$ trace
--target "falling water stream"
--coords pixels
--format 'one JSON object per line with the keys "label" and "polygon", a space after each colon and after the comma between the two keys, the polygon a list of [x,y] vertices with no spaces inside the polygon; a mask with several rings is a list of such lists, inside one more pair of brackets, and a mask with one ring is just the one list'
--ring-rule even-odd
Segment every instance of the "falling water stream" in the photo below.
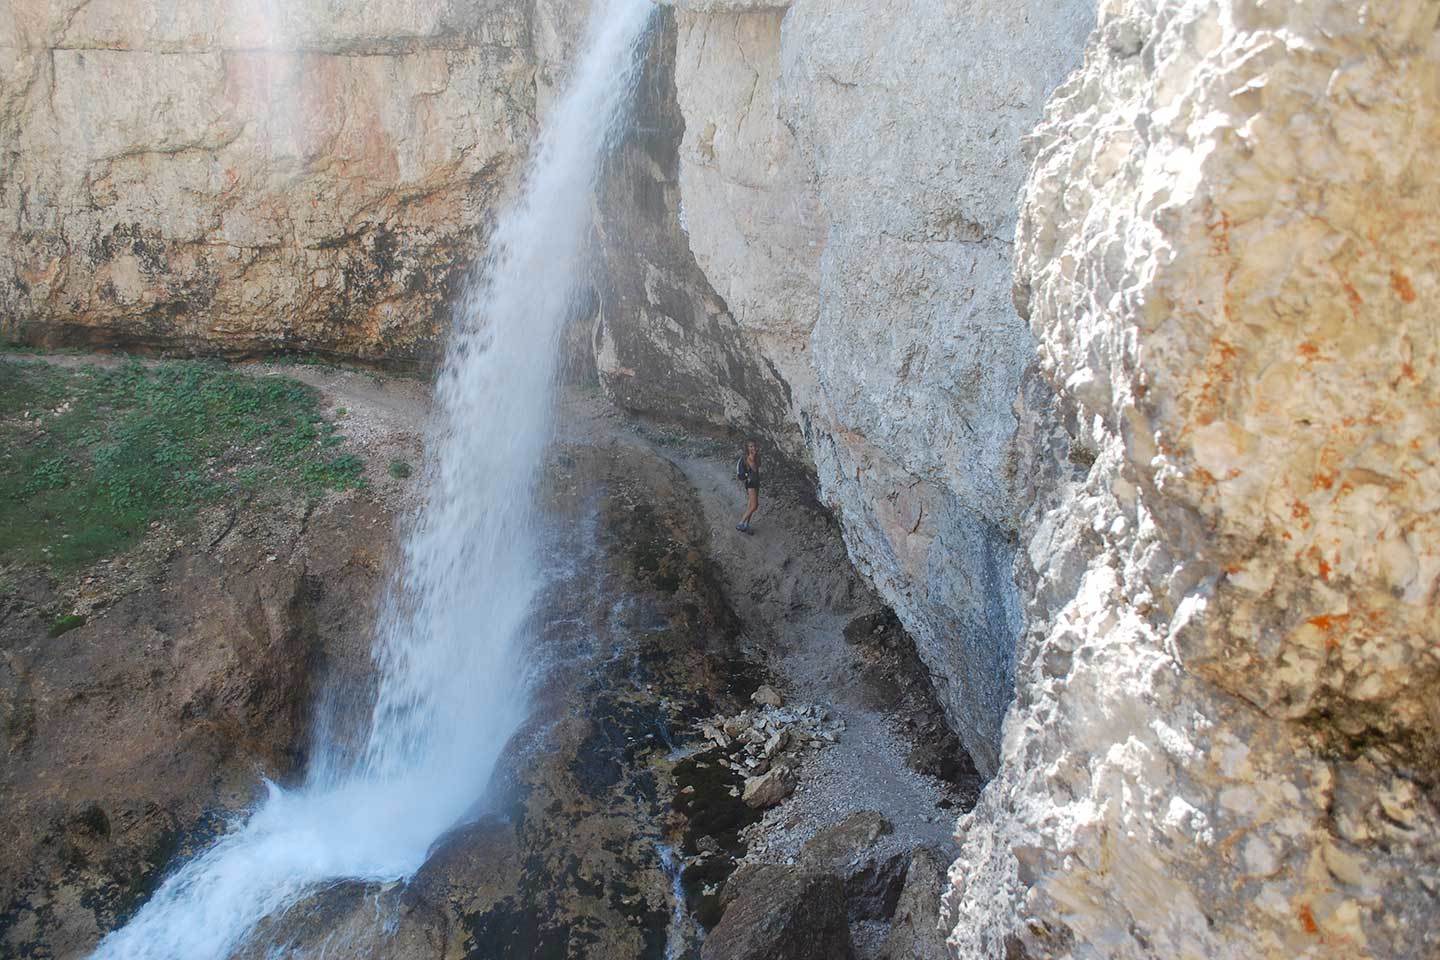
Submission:
{"label": "falling water stream", "polygon": [[501,750],[526,716],[528,621],[544,578],[538,559],[534,488],[552,425],[552,393],[560,336],[584,277],[594,184],[601,159],[626,113],[652,0],[610,0],[597,13],[568,87],[543,128],[517,202],[500,218],[486,258],[456,311],[456,324],[436,388],[435,419],[423,482],[422,509],[411,526],[395,581],[383,608],[375,653],[378,689],[366,739],[358,750],[322,744],[303,784],[291,790],[268,784],[268,796],[247,820],[172,874],[130,923],[103,940],[94,956],[108,960],[204,960],[228,957],[263,918],[292,905],[322,884],[347,879],[390,881],[407,879],[423,864],[437,839],[476,809]]}

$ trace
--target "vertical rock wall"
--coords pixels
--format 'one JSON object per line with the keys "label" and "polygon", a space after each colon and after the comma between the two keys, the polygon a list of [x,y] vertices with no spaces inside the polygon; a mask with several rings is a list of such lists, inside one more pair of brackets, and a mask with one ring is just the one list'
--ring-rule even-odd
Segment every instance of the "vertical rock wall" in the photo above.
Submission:
{"label": "vertical rock wall", "polygon": [[676,17],[668,8],[657,15],[650,37],[631,123],[603,173],[597,214],[604,283],[597,293],[595,316],[587,326],[594,362],[611,398],[622,406],[659,413],[669,419],[705,426],[724,425],[766,437],[780,449],[797,450],[798,432],[791,418],[785,382],[757,351],[697,263],[687,239],[680,180],[680,142],[685,125],[676,96]]}
{"label": "vertical rock wall", "polygon": [[393,360],[429,357],[453,289],[482,244],[486,213],[529,140],[535,107],[529,6],[509,0],[401,0],[342,5],[270,0],[197,0],[140,4],[110,0],[21,0],[0,10],[0,284],[0,336],[30,341],[200,347],[209,352],[298,348]]}
{"label": "vertical rock wall", "polygon": [[[758,354],[785,385],[790,428],[772,434],[780,449],[814,463],[824,499],[840,515],[853,559],[901,614],[941,687],[948,711],[982,770],[995,769],[1002,718],[1012,692],[1011,656],[1022,622],[1011,570],[1026,477],[1018,475],[1013,405],[1034,345],[1010,303],[1010,250],[1023,165],[1020,144],[1053,86],[1075,65],[1094,16],[1090,1],[915,0],[881,5],[684,0],[676,4],[674,88],[682,121],[676,215],[689,251],[751,354]],[[642,321],[604,345],[603,380],[620,401],[661,412],[615,371],[645,379],[672,350],[663,324]],[[732,405],[710,404],[712,420],[734,422]]]}
{"label": "vertical rock wall", "polygon": [[1277,4],[1252,0],[1112,0],[1104,5],[1083,69],[1057,93],[1037,134],[1016,249],[1017,295],[1038,337],[1042,366],[1074,428],[1072,460],[1089,469],[1045,495],[1029,521],[1030,619],[999,774],[961,828],[964,855],[951,871],[951,943],[961,957],[1252,958],[1342,957],[1433,958],[1440,950],[1440,644],[1440,165],[1440,6],[1430,0]]}

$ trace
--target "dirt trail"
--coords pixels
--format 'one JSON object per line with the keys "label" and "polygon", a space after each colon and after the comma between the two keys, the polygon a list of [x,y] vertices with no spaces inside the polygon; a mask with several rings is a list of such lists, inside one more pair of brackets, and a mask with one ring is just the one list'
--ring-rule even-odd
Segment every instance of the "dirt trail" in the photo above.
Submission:
{"label": "dirt trail", "polygon": [[927,845],[948,860],[954,853],[952,826],[958,811],[972,806],[980,785],[978,778],[956,785],[913,771],[905,762],[913,744],[894,730],[895,704],[880,702],[865,684],[856,650],[843,638],[844,627],[857,617],[876,612],[882,605],[853,570],[838,530],[817,505],[789,483],[765,483],[752,535],[734,529],[743,507],[743,493],[734,478],[734,454],[727,446],[634,422],[596,399],[573,397],[562,406],[563,432],[577,438],[607,436],[645,446],[678,466],[697,492],[709,527],[709,556],[720,565],[735,608],[745,622],[749,636],[788,702],[820,704],[847,725],[839,741],[805,765],[794,796],[767,812],[763,821],[750,829],[752,860],[788,862],[814,834],[858,811],[879,811],[896,829],[883,844],[898,851]]}
{"label": "dirt trail", "polygon": [[750,625],[771,632],[770,668],[780,676],[787,698],[824,705],[847,726],[838,744],[823,751],[803,774],[794,796],[769,812],[756,831],[752,857],[763,860],[788,860],[818,831],[862,810],[879,811],[896,827],[892,842],[897,849],[928,845],[950,854],[952,815],[946,811],[962,801],[952,786],[909,769],[904,761],[911,747],[892,731],[889,712],[868,703],[855,667],[856,655],[842,636],[845,626],[858,615],[873,611],[879,605],[854,575],[837,531],[813,510],[784,495],[762,501],[762,513],[748,536],[733,529],[743,501],[729,459],[691,455],[672,457],[698,491],[711,527],[711,556],[720,563],[738,595],[749,597],[763,623]]}

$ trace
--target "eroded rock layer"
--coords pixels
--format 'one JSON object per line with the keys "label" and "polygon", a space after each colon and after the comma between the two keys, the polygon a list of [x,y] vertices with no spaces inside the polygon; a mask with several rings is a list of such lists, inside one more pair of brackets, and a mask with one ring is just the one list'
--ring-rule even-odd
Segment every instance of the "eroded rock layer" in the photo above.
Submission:
{"label": "eroded rock layer", "polygon": [[1440,7],[1431,2],[1269,4],[1255,0],[1119,0],[1105,4],[1082,70],[1057,93],[1035,138],[1036,159],[1025,191],[1016,251],[1017,295],[1039,340],[1042,367],[1072,425],[1075,472],[1038,503],[1029,525],[1030,615],[1000,774],[962,826],[963,855],[951,872],[951,945],[964,957],[1432,957],[1440,947],[1440,815],[1436,806],[1440,687],[1440,529],[1439,277],[1440,181],[1433,146],[1440,137]]}
{"label": "eroded rock layer", "polygon": [[535,93],[529,5],[507,0],[369,3],[331,9],[322,5],[205,0],[160,4],[69,0],[9,4],[0,14],[0,152],[0,334],[29,342],[149,346],[235,353],[282,349],[317,350],[386,361],[429,360],[459,281],[483,245],[486,215],[531,136]]}

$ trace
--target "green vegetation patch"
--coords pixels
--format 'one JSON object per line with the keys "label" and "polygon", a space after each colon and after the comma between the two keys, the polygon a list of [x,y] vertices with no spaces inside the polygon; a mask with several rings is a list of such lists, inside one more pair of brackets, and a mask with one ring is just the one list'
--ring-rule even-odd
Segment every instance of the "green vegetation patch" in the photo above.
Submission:
{"label": "green vegetation patch", "polygon": [[113,370],[94,367],[63,368],[44,363],[0,359],[0,562],[17,561],[71,570],[132,546],[153,519],[186,519],[201,505],[227,497],[251,498],[269,493],[316,496],[325,491],[363,486],[363,462],[343,449],[344,438],[321,416],[316,392],[292,379],[239,374],[218,363],[174,362],[147,366],[134,361]]}
{"label": "green vegetation patch", "polygon": [[56,617],[52,622],[48,632],[50,637],[54,638],[79,627],[84,625],[87,621],[86,616],[75,614],[67,614]]}

